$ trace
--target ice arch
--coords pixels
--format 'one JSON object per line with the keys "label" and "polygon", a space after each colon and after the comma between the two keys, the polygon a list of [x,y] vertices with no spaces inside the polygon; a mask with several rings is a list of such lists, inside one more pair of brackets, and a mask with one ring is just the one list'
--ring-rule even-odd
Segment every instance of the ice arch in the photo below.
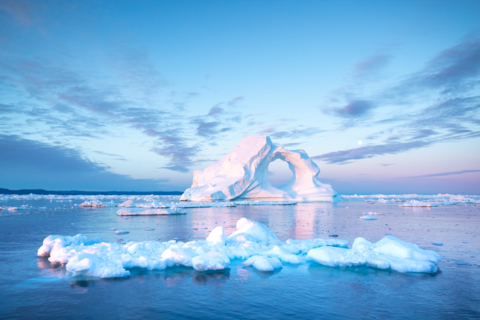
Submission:
{"label": "ice arch", "polygon": [[[182,196],[180,200],[189,201],[203,201],[222,200],[249,199],[277,201],[287,200],[314,201],[332,201],[336,193],[330,185],[322,183],[318,177],[320,170],[316,164],[310,159],[304,150],[288,150],[281,146],[274,145],[268,136],[250,136],[242,139],[233,150],[219,161],[215,162],[205,169],[194,171],[193,183],[191,188],[187,189]],[[286,161],[293,173],[293,179],[288,183],[278,188],[273,187],[270,183],[268,175],[268,164],[278,159]]]}
{"label": "ice arch", "polygon": [[268,168],[268,174],[269,180],[271,185],[278,188],[278,187],[290,182],[293,177],[293,173],[289,167],[287,162],[280,160],[276,160],[278,161],[273,161],[269,163]]}

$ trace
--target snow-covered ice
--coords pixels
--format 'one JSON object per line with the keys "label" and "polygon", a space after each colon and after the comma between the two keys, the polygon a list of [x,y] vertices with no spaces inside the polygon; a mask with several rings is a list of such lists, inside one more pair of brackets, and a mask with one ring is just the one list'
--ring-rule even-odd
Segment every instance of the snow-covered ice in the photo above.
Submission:
{"label": "snow-covered ice", "polygon": [[[199,271],[227,269],[233,259],[242,259],[246,266],[251,266],[261,271],[271,271],[281,268],[285,264],[319,263],[330,266],[358,266],[363,265],[383,269],[390,269],[402,272],[420,272],[435,273],[440,257],[436,252],[421,249],[416,245],[404,242],[399,239],[388,236],[373,244],[362,238],[356,238],[351,249],[347,249],[348,241],[339,239],[281,240],[266,226],[251,219],[242,218],[237,221],[237,230],[227,237],[223,227],[216,227],[205,240],[185,242],[174,240],[165,242],[151,241],[120,243],[107,243],[96,237],[88,241],[86,236],[78,235],[72,237],[51,235],[46,238],[38,251],[38,256],[48,256],[49,262],[66,264],[66,270],[75,276],[80,275],[104,278],[129,276],[131,268],[141,268],[149,270],[162,270],[169,267],[178,266],[192,267]],[[119,230],[115,233],[127,232]]]}

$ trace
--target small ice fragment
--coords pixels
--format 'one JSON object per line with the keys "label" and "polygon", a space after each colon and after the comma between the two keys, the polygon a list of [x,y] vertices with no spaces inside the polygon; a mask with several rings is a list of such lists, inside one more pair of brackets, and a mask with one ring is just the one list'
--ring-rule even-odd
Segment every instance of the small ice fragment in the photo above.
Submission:
{"label": "small ice fragment", "polygon": [[156,229],[146,227],[145,230],[146,231],[153,231]]}
{"label": "small ice fragment", "polygon": [[443,242],[434,242],[431,244],[438,246],[443,246]]}
{"label": "small ice fragment", "polygon": [[119,230],[114,232],[118,235],[123,234],[128,234],[129,232],[130,231]]}
{"label": "small ice fragment", "polygon": [[338,237],[338,235],[334,234],[330,235],[328,236],[330,237]]}
{"label": "small ice fragment", "polygon": [[360,219],[365,220],[369,220],[374,221],[372,220],[376,220],[378,219],[370,215],[362,215],[364,216],[360,217]]}
{"label": "small ice fragment", "polygon": [[465,265],[470,266],[470,264],[469,263],[457,261],[456,264],[459,265]]}
{"label": "small ice fragment", "polygon": [[115,228],[110,228],[109,230],[114,231],[118,230]]}

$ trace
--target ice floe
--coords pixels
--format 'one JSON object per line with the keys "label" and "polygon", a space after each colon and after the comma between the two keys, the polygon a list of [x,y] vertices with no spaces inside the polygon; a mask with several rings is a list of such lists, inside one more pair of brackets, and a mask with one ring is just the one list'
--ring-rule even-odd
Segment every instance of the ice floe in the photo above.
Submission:
{"label": "ice floe", "polygon": [[414,200],[413,200],[406,202],[399,206],[408,207],[434,207],[438,206],[438,204],[429,202],[425,202]]}
{"label": "ice floe", "polygon": [[[72,237],[53,235],[46,237],[38,251],[38,256],[48,256],[50,262],[66,264],[66,269],[74,276],[87,276],[105,278],[129,276],[131,268],[141,268],[149,270],[162,270],[169,267],[178,266],[192,267],[199,271],[227,269],[233,259],[244,259],[244,264],[262,271],[272,271],[282,268],[283,264],[318,263],[329,266],[368,266],[381,269],[390,269],[402,272],[420,272],[435,273],[440,256],[434,251],[420,249],[417,245],[404,242],[399,239],[389,236],[373,244],[362,238],[356,238],[351,249],[347,249],[348,241],[337,239],[281,240],[266,226],[250,219],[242,218],[237,223],[237,230],[227,237],[223,227],[216,227],[205,240],[185,242],[174,240],[165,242],[151,241],[120,243],[107,243],[98,238],[88,240],[84,235],[77,235]],[[116,234],[122,234],[128,231],[117,230]]]}
{"label": "ice floe", "polygon": [[458,205],[480,203],[480,195],[455,195],[449,194],[427,195],[410,194],[388,195],[379,194],[377,195],[342,195],[342,199],[345,201],[365,201],[372,204],[392,204],[410,202],[411,205],[406,206],[419,206],[413,201],[431,204],[426,206],[443,206]]}
{"label": "ice floe", "polygon": [[99,202],[91,201],[93,202],[86,201],[82,203],[78,206],[81,207],[103,207],[103,203]]}
{"label": "ice floe", "polygon": [[141,216],[162,215],[171,215],[186,214],[186,211],[181,209],[174,206],[169,209],[146,209],[148,210],[141,209],[135,208],[137,209],[122,209],[118,210],[116,214],[120,216]]}
{"label": "ice floe", "polygon": [[377,220],[377,218],[373,216],[369,215],[362,215],[360,218],[360,219],[369,221],[370,219],[370,221]]}
{"label": "ice floe", "polygon": [[392,236],[387,236],[374,244],[363,238],[356,238],[351,249],[328,247],[315,248],[309,251],[307,257],[320,264],[332,267],[342,267],[347,266],[351,267],[366,266],[381,269],[389,269],[404,273],[409,272],[434,273],[437,271],[437,265],[441,258],[435,251],[421,249],[416,245],[405,242]]}

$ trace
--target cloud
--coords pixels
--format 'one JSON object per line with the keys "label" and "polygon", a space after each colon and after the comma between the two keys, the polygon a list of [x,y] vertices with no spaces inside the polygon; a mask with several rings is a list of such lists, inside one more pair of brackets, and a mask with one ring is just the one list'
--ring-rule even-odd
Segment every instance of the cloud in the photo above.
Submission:
{"label": "cloud", "polygon": [[287,131],[273,131],[269,133],[269,136],[273,138],[280,139],[288,138],[291,139],[295,139],[307,137],[310,138],[314,135],[326,131],[316,127],[306,127],[308,128],[300,129],[294,129]]}
{"label": "cloud", "polygon": [[432,142],[420,141],[412,141],[414,142],[398,143],[393,143],[380,145],[368,146],[352,149],[341,151],[332,152],[317,156],[311,157],[312,159],[325,161],[326,163],[333,164],[347,164],[352,162],[352,160],[357,160],[369,158],[372,158],[379,155],[392,154],[397,154],[403,152],[428,146]]}
{"label": "cloud", "polygon": [[2,153],[0,159],[0,165],[2,169],[0,173],[0,181],[4,183],[3,187],[12,188],[35,188],[56,189],[115,190],[126,191],[130,190],[141,191],[154,191],[164,187],[163,183],[169,181],[168,179],[133,179],[125,175],[117,174],[108,171],[108,167],[88,159],[78,150],[60,145],[53,145],[23,138],[13,135],[0,135],[0,149]]}
{"label": "cloud", "polygon": [[371,57],[363,61],[356,64],[353,71],[354,77],[358,78],[363,77],[371,76],[377,73],[388,65],[391,60],[392,56],[385,54],[380,54]]}
{"label": "cloud", "polygon": [[441,89],[443,93],[449,93],[455,90],[466,91],[479,84],[480,80],[478,77],[480,74],[480,39],[470,38],[463,41],[457,45],[442,51],[433,59],[427,65],[422,71],[412,76],[407,82],[407,84],[412,83],[418,85],[422,85],[430,88]]}
{"label": "cloud", "polygon": [[356,118],[363,117],[369,114],[371,110],[377,106],[372,101],[362,100],[353,100],[348,102],[348,104],[341,107],[324,108],[323,111],[324,113],[346,118]]}
{"label": "cloud", "polygon": [[[480,84],[480,39],[470,37],[451,47],[440,52],[422,68],[399,79],[387,82],[393,84],[387,87],[376,86],[380,89],[372,90],[369,82],[359,76],[355,85],[347,85],[333,92],[333,96],[330,100],[333,106],[323,107],[322,112],[341,119],[340,130],[346,130],[352,126],[381,125],[382,130],[368,134],[368,140],[379,140],[374,146],[333,152],[318,156],[318,158],[330,163],[345,164],[356,160],[374,157],[378,155],[398,153],[429,146],[436,143],[474,138],[480,136],[480,98],[478,91]],[[354,74],[360,75],[382,69],[390,58],[377,56],[360,63],[354,69]],[[374,111],[385,108],[382,114],[388,113],[390,118],[378,120]],[[346,104],[340,105],[345,100]]]}
{"label": "cloud", "polygon": [[220,107],[216,106],[212,107],[207,115],[208,116],[214,116],[222,114],[224,111],[225,110]]}
{"label": "cloud", "polygon": [[461,170],[463,171],[448,172],[440,173],[425,175],[416,176],[406,177],[401,177],[396,179],[401,179],[420,178],[424,178],[441,176],[458,175],[467,173],[471,173],[480,172],[480,170]]}

